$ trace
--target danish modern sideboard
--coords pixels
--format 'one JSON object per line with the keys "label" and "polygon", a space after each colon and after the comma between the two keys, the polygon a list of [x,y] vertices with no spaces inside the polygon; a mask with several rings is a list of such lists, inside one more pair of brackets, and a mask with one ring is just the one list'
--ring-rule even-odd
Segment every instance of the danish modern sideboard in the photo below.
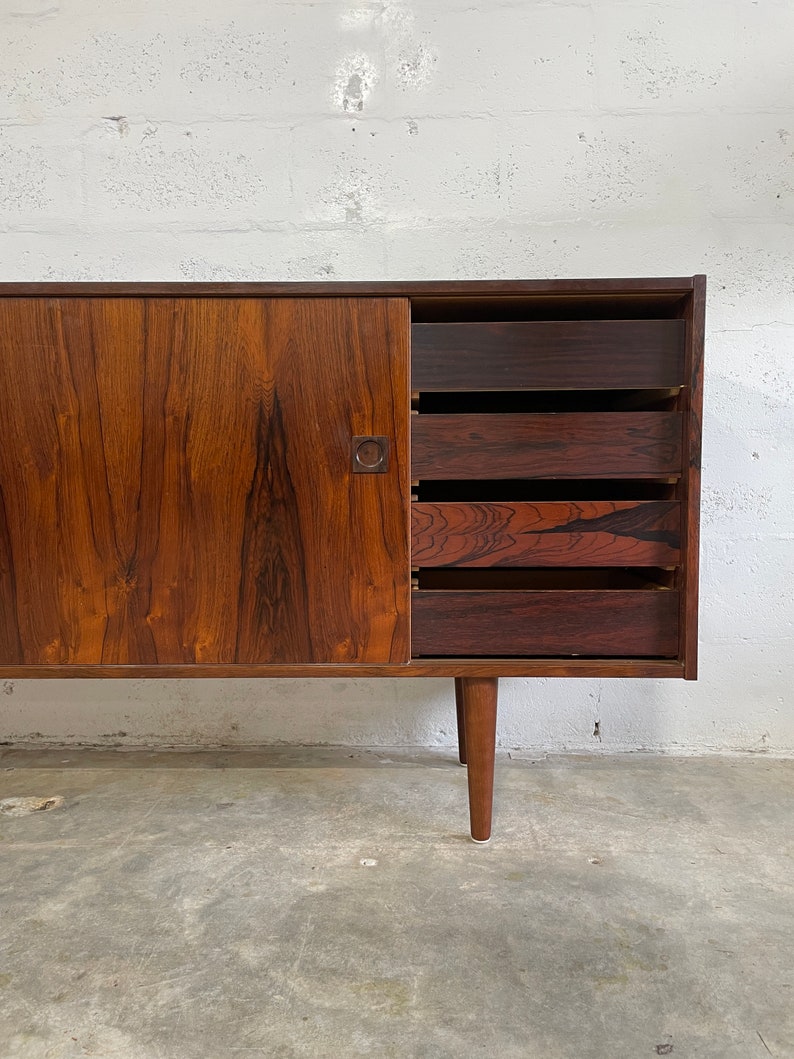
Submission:
{"label": "danish modern sideboard", "polygon": [[671,279],[261,284],[0,284],[0,677],[430,676],[455,678],[460,757],[467,764],[472,836],[481,842],[490,836],[498,677],[503,676],[696,677],[699,477],[705,277]]}

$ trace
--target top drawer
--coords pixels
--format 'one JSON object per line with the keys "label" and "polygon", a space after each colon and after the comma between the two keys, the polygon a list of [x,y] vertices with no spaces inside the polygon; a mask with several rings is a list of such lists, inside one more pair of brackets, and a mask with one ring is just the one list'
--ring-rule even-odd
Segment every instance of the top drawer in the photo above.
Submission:
{"label": "top drawer", "polygon": [[489,390],[508,389],[635,389],[674,388],[684,383],[685,321],[677,319],[623,320],[471,322],[416,323],[412,325],[412,389],[419,391]]}

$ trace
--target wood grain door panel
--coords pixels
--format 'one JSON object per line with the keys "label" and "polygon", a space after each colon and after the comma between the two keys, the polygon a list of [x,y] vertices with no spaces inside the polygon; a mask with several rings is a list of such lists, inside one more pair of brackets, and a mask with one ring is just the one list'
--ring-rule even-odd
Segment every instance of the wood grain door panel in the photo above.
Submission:
{"label": "wood grain door panel", "polygon": [[[68,298],[6,298],[0,305],[0,662],[7,664],[67,663],[104,664],[403,662],[409,658],[406,434],[407,430],[408,316],[405,298]],[[371,433],[392,439],[390,467],[386,474],[351,474],[350,438]]]}

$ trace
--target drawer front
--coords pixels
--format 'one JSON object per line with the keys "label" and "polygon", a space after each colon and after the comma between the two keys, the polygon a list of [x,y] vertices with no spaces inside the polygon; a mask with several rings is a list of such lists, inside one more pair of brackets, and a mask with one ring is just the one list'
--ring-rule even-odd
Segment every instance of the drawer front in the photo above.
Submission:
{"label": "drawer front", "polygon": [[579,389],[668,388],[684,384],[685,321],[681,320],[657,320],[605,320],[575,321],[419,323],[412,325],[412,389],[435,391],[521,389]]}
{"label": "drawer front", "polygon": [[678,649],[678,592],[673,590],[605,591],[454,591],[419,590],[412,592],[412,655],[457,657],[570,656],[676,657]]}
{"label": "drawer front", "polygon": [[681,414],[676,412],[607,412],[603,413],[412,415],[412,479],[620,478],[674,477],[681,474]]}
{"label": "drawer front", "polygon": [[417,567],[564,566],[668,566],[680,562],[680,504],[676,501],[583,501],[577,502],[507,503],[441,503],[415,502],[412,506],[412,564]]}

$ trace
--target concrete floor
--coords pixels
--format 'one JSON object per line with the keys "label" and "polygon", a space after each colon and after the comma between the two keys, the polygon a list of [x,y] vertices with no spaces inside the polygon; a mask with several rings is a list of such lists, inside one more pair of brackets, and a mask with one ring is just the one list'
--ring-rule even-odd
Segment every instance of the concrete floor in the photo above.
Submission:
{"label": "concrete floor", "polygon": [[[0,1011],[0,1058],[33,1059],[99,1056],[114,1059],[225,1059],[229,1057],[357,1057],[633,1059],[663,1055],[735,1059],[794,1056],[794,894],[792,890],[793,762],[764,759],[675,759],[640,756],[506,760],[498,763],[494,841],[483,847],[466,840],[465,772],[449,754],[398,755],[324,750],[187,754],[8,750],[0,752]],[[48,811],[23,812],[22,798],[57,801]]]}

